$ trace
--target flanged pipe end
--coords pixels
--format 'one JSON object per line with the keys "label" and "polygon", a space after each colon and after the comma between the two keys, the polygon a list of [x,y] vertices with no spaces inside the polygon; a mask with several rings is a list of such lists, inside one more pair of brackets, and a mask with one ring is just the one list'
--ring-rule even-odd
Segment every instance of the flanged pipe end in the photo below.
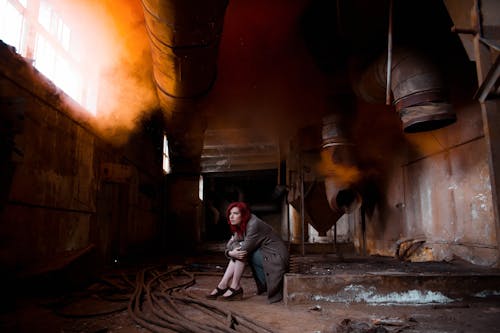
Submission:
{"label": "flanged pipe end", "polygon": [[429,131],[439,129],[455,123],[457,119],[455,113],[453,112],[451,104],[445,103],[425,103],[427,104],[413,106],[402,108],[399,112],[403,127],[403,131],[406,133],[415,133]]}

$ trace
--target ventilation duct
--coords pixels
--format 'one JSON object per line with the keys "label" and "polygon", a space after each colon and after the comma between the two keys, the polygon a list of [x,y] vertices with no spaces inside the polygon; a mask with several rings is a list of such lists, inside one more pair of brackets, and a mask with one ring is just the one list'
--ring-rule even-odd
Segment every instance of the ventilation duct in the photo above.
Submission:
{"label": "ventilation duct", "polygon": [[321,172],[325,178],[324,183],[326,196],[330,207],[340,218],[343,214],[352,212],[361,206],[361,197],[354,185],[360,181],[360,172],[356,165],[354,154],[354,144],[349,141],[340,126],[338,115],[330,115],[323,118],[322,127],[322,149],[321,153],[322,157],[322,163]]}
{"label": "ventilation duct", "polygon": [[[439,70],[435,64],[431,62],[429,58],[418,52],[406,49],[395,49],[392,55],[391,70],[391,90],[393,97],[393,103],[401,119],[404,132],[411,133],[433,130],[447,126],[456,121],[456,116],[451,106],[447,101],[445,86]],[[385,99],[387,78],[387,54],[380,57],[361,74],[353,85],[355,93],[364,100],[370,103],[383,103]]]}
{"label": "ventilation duct", "polygon": [[[361,196],[356,189],[356,185],[360,179],[360,172],[356,164],[354,146],[347,138],[339,121],[340,117],[336,113],[323,117],[321,125],[303,128],[299,133],[301,162],[300,166],[302,175],[298,174],[291,178],[292,183],[288,195],[289,203],[300,212],[302,208],[300,196],[303,192],[305,213],[304,218],[318,233],[318,237],[326,237],[327,233],[344,214],[352,212],[361,206]],[[296,236],[301,233],[300,221],[294,221],[292,234]],[[304,185],[300,184],[302,178]]]}
{"label": "ventilation duct", "polygon": [[208,0],[204,1],[192,0],[142,0],[146,26],[150,40],[154,79],[160,104],[167,122],[166,127],[169,140],[174,170],[176,166],[175,158],[179,157],[180,161],[177,165],[184,163],[199,164],[203,139],[203,132],[206,127],[204,116],[197,111],[199,98],[208,93],[212,86],[216,76],[216,65],[218,48],[224,20],[224,15],[229,0]]}

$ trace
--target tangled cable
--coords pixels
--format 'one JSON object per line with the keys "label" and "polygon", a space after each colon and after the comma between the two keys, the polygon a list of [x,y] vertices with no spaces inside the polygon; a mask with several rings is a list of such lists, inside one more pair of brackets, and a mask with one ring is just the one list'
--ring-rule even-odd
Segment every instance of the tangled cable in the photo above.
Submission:
{"label": "tangled cable", "polygon": [[181,266],[171,268],[164,272],[159,272],[157,268],[147,268],[138,272],[136,276],[136,285],[128,306],[128,313],[136,323],[154,332],[197,332],[224,333],[235,332],[272,333],[273,331],[244,316],[214,305],[189,293],[185,289],[195,283],[195,275],[187,271]]}

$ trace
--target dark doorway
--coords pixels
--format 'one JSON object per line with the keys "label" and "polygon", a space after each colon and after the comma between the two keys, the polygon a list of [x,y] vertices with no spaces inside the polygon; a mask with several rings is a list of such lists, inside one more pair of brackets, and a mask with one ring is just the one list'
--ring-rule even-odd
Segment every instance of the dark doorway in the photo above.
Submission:
{"label": "dark doorway", "polygon": [[273,194],[278,183],[278,171],[277,170],[265,170],[241,172],[213,173],[203,175],[204,181],[204,240],[209,241],[218,241],[227,240],[230,236],[230,232],[225,213],[229,204],[234,201],[244,201],[249,205],[253,213],[259,215],[271,212],[279,212],[280,206]]}
{"label": "dark doorway", "polygon": [[129,203],[128,199],[129,185],[119,183],[103,182],[97,197],[97,219],[91,231],[93,242],[97,244],[98,249],[104,259],[105,264],[116,263],[126,254],[128,214],[128,207]]}

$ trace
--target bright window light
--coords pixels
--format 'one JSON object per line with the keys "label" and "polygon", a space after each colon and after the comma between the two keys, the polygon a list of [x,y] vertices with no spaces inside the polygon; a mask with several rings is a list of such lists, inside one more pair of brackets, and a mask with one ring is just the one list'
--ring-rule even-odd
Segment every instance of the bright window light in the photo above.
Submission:
{"label": "bright window light", "polygon": [[204,186],[203,188],[204,183],[203,180],[203,175],[200,175],[199,182],[199,198],[202,202],[204,197],[203,195]]}
{"label": "bright window light", "polygon": [[163,145],[163,170],[166,174],[170,174],[171,172],[171,168],[169,155],[168,140],[166,134],[164,134]]}
{"label": "bright window light", "polygon": [[59,15],[53,10],[49,3],[45,1],[41,1],[39,11],[38,20],[40,24],[49,34],[52,40],[58,43],[52,42],[41,34],[37,35],[37,43],[35,51],[35,67],[46,76],[52,80],[56,85],[64,90],[69,96],[82,105],[86,106],[83,99],[83,94],[84,88],[82,75],[78,69],[76,61],[72,59],[69,53],[70,46],[71,30],[63,21]]}
{"label": "bright window light", "polygon": [[49,33],[51,30],[51,9],[49,5],[44,1],[43,0],[40,4],[38,17],[38,21]]}
{"label": "bright window light", "polygon": [[33,58],[33,63],[36,68],[75,101],[95,115],[97,110],[98,76],[98,71],[91,73],[83,70],[81,59],[79,59],[81,52],[74,47],[82,47],[73,39],[78,38],[72,34],[71,26],[65,22],[61,14],[55,11],[50,0],[0,0],[0,38],[6,43],[15,47],[18,53],[25,57]]}
{"label": "bright window light", "polygon": [[24,20],[23,16],[15,6],[8,0],[0,0],[0,38],[5,43],[15,47],[18,53],[21,53],[23,30],[23,24]]}
{"label": "bright window light", "polygon": [[82,102],[82,95],[83,91],[82,80],[81,74],[64,58],[57,56],[56,61],[55,71],[53,75],[55,84],[60,87],[64,87],[66,93],[70,96],[77,101]]}
{"label": "bright window light", "polygon": [[37,41],[34,55],[36,60],[35,65],[38,70],[46,76],[50,77],[55,70],[55,60],[56,56],[54,48],[49,44],[45,38],[39,35],[37,37]]}

